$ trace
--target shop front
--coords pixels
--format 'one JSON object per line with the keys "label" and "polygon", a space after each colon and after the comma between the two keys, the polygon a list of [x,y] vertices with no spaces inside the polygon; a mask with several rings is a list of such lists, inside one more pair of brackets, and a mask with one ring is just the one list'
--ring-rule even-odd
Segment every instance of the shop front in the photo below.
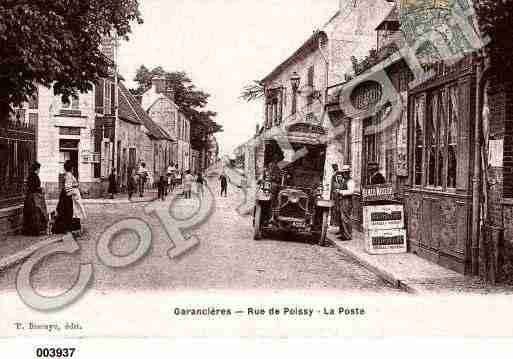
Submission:
{"label": "shop front", "polygon": [[434,76],[409,92],[408,126],[409,138],[408,156],[409,168],[409,182],[405,197],[410,251],[431,261],[464,274],[471,274],[471,238],[473,158],[473,131],[475,108],[475,85],[476,77],[472,60],[469,56],[453,66],[438,64],[431,66]]}

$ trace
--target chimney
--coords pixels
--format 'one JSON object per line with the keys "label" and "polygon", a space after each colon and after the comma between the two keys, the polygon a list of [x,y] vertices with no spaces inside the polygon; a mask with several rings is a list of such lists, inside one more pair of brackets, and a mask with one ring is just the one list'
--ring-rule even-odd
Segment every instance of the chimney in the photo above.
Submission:
{"label": "chimney", "polygon": [[166,91],[166,82],[167,82],[166,78],[162,76],[157,75],[152,78],[152,85],[155,89],[157,93],[165,93]]}

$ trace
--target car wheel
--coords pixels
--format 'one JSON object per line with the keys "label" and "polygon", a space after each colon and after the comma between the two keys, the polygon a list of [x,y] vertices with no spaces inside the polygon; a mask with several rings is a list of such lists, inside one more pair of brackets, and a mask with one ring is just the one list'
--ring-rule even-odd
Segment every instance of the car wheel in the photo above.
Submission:
{"label": "car wheel", "polygon": [[262,237],[261,223],[262,219],[262,209],[261,204],[257,203],[255,208],[254,223],[254,240],[260,240]]}

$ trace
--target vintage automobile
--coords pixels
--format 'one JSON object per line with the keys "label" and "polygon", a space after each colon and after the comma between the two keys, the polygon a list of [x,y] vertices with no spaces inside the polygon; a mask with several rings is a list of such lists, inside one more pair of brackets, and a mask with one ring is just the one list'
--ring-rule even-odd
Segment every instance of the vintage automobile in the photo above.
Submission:
{"label": "vintage automobile", "polygon": [[[315,236],[320,246],[325,243],[331,207],[335,206],[332,200],[323,199],[323,179],[325,155],[326,149],[324,145],[308,145],[297,143],[293,145],[296,149],[302,147],[307,149],[306,154],[281,169],[278,184],[275,176],[273,181],[272,177],[266,169],[257,187],[254,216],[254,239],[259,240],[265,235],[293,233],[299,233]],[[265,164],[267,169],[271,161],[277,161],[284,156],[275,144],[267,143]]]}

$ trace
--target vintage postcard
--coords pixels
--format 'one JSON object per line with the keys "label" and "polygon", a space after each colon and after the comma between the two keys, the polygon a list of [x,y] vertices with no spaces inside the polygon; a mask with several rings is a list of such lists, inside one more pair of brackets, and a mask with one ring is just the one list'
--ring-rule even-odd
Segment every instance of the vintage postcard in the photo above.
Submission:
{"label": "vintage postcard", "polygon": [[[0,338],[79,338],[278,337],[511,336],[513,289],[513,116],[513,1],[471,0],[79,0],[3,0],[0,11]],[[74,347],[35,347],[34,357],[74,357]]]}

